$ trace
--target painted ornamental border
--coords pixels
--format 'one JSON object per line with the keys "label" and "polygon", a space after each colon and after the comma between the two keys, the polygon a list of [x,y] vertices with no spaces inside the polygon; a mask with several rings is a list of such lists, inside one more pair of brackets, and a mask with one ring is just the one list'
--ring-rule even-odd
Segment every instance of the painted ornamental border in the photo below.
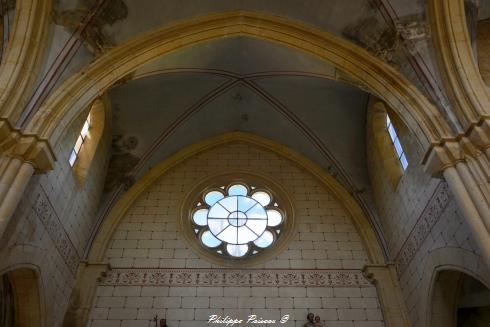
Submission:
{"label": "painted ornamental border", "polygon": [[110,271],[99,281],[99,285],[112,286],[159,286],[182,287],[194,286],[205,287],[234,286],[253,287],[251,286],[272,287],[290,286],[309,287],[369,287],[373,286],[364,276],[361,270],[329,270],[269,269],[265,270],[259,269],[184,269],[162,268],[149,269],[129,268],[117,268]]}
{"label": "painted ornamental border", "polygon": [[439,220],[446,207],[451,201],[452,195],[446,182],[442,181],[438,185],[432,197],[420,216],[418,220],[395,259],[396,268],[399,275],[403,274],[425,240],[430,233],[433,227]]}

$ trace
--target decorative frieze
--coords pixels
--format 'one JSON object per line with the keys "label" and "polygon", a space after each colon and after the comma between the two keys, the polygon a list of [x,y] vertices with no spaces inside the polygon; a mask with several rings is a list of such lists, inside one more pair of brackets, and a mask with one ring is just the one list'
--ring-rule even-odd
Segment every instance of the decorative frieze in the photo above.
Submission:
{"label": "decorative frieze", "polygon": [[149,269],[120,269],[112,269],[98,284],[103,285],[126,286],[160,286],[183,287],[193,286],[206,287],[216,287],[220,286],[267,287],[295,286],[304,287],[368,287],[373,285],[363,276],[362,270],[301,270],[293,269],[289,270],[275,269],[264,270],[258,269],[243,269],[239,270],[229,269],[173,269],[169,268]]}
{"label": "decorative frieze", "polygon": [[44,190],[40,187],[34,202],[33,208],[42,224],[43,224],[47,232],[72,274],[75,275],[81,258],[79,257],[75,247],[68,236],[55,211],[46,195]]}
{"label": "decorative frieze", "polygon": [[444,210],[450,201],[451,199],[451,195],[447,182],[441,182],[437,187],[432,197],[420,216],[418,220],[395,259],[396,267],[398,274],[403,274],[409,264],[431,231],[433,227],[438,221]]}

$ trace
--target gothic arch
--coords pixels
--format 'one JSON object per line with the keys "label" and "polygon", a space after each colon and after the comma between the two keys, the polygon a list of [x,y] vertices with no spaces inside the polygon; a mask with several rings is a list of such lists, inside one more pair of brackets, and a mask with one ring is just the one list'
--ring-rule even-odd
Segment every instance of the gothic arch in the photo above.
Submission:
{"label": "gothic arch", "polygon": [[425,311],[418,313],[420,327],[432,327],[432,299],[434,292],[434,286],[440,272],[449,270],[466,274],[488,286],[490,285],[490,274],[481,257],[474,253],[465,249],[446,247],[433,250],[424,260],[424,265],[420,275],[423,277],[418,287],[421,293],[419,297],[422,304],[418,307]]}
{"label": "gothic arch", "polygon": [[306,52],[330,63],[362,83],[394,109],[410,129],[424,149],[430,149],[430,145],[444,138],[452,137],[452,133],[444,118],[419,90],[391,66],[370,54],[365,50],[348,42],[316,28],[284,18],[258,13],[237,11],[211,15],[192,19],[143,34],[109,51],[61,85],[33,117],[25,128],[25,133],[36,134],[55,145],[60,137],[60,131],[75,118],[80,111],[117,81],[148,62],[182,48],[224,37],[247,36],[259,38],[274,42]]}
{"label": "gothic arch", "polygon": [[278,143],[269,140],[252,134],[240,132],[232,132],[208,139],[183,149],[174,155],[155,166],[131,187],[121,198],[106,217],[98,231],[88,257],[88,262],[103,262],[106,249],[114,232],[127,211],[138,197],[149,187],[169,170],[185,160],[201,152],[232,142],[244,142],[267,149],[293,162],[312,174],[329,189],[343,205],[350,214],[363,242],[371,264],[379,264],[384,263],[383,252],[376,234],[368,219],[352,196],[331,176],[325,172],[322,168],[303,156]]}
{"label": "gothic arch", "polygon": [[20,115],[30,95],[38,76],[37,75],[40,69],[40,63],[43,58],[47,35],[49,30],[48,25],[51,20],[51,0],[17,0],[16,7],[16,12],[12,34],[7,46],[5,57],[0,68],[0,119],[7,119],[13,126]]}
{"label": "gothic arch", "polygon": [[467,27],[464,5],[464,0],[430,0],[429,5],[429,16],[433,37],[433,44],[437,53],[437,60],[442,76],[442,81],[445,82],[447,91],[463,129],[470,131],[473,126],[481,124],[482,117],[488,118],[490,111],[490,97],[475,60]]}
{"label": "gothic arch", "polygon": [[14,266],[0,273],[0,277],[6,275],[12,287],[14,304],[14,317],[15,325],[20,327],[36,325],[42,327],[46,325],[43,306],[40,277],[37,267],[27,266]]}

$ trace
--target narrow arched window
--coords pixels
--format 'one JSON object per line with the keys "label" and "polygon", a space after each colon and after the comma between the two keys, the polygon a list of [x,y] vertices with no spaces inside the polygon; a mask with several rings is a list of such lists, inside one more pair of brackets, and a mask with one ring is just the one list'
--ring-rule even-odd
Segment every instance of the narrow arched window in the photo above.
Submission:
{"label": "narrow arched window", "polygon": [[70,166],[72,166],[73,167],[75,163],[79,156],[80,151],[87,138],[87,137],[92,126],[92,118],[91,113],[89,113],[86,119],[82,128],[75,144],[71,152],[69,159]]}
{"label": "narrow arched window", "polygon": [[102,137],[106,120],[105,116],[106,104],[101,99],[97,99],[92,103],[88,114],[80,131],[75,144],[70,153],[68,160],[69,163],[72,168],[72,171],[78,183],[82,185],[87,175],[98,146]]}
{"label": "narrow arched window", "polygon": [[403,170],[406,170],[408,166],[408,162],[405,154],[394,126],[390,119],[388,114],[386,114],[386,126],[388,133],[390,136],[393,146],[395,149],[398,159]]}

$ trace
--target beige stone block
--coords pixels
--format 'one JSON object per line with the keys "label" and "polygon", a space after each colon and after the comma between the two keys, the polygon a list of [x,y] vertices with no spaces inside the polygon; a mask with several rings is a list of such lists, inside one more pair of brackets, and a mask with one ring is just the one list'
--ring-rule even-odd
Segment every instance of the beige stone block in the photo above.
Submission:
{"label": "beige stone block", "polygon": [[234,297],[232,296],[241,297],[250,297],[251,295],[251,288],[249,287],[224,287],[224,296],[227,297]]}
{"label": "beige stone block", "polygon": [[172,249],[149,249],[149,253],[148,257],[151,258],[173,258],[174,254],[174,250]]}
{"label": "beige stone block", "polygon": [[151,308],[153,305],[153,297],[127,297],[125,307],[130,308]]}
{"label": "beige stone block", "polygon": [[185,268],[186,260],[184,259],[172,259],[162,258],[164,259],[160,259],[160,264],[158,265],[162,268]]}
{"label": "beige stone block", "polygon": [[91,327],[120,327],[121,323],[121,321],[119,320],[94,320],[92,323]]}
{"label": "beige stone block", "polygon": [[123,308],[111,308],[109,312],[109,319],[121,319],[119,320],[128,319],[136,319],[137,315],[137,309]]}
{"label": "beige stone block", "polygon": [[294,300],[294,307],[297,308],[302,308],[315,309],[322,308],[322,302],[320,298],[311,298],[299,297],[295,297]]}
{"label": "beige stone block", "polygon": [[160,259],[140,258],[135,258],[133,266],[135,267],[148,268],[157,268],[159,267]]}
{"label": "beige stone block", "polygon": [[365,310],[361,309],[338,309],[337,311],[339,319],[340,320],[366,320],[366,315]]}
{"label": "beige stone block", "polygon": [[181,297],[177,296],[170,296],[168,297],[155,297],[153,301],[153,307],[156,308],[180,308],[181,306]]}
{"label": "beige stone block", "polygon": [[222,287],[197,287],[196,292],[197,290],[197,296],[207,296],[220,297],[224,295],[224,288]]}
{"label": "beige stone block", "polygon": [[209,297],[182,297],[182,308],[209,308],[209,304],[210,302]]}
{"label": "beige stone block", "polygon": [[141,287],[139,286],[116,286],[114,289],[113,295],[116,296],[140,296],[141,292]]}
{"label": "beige stone block", "polygon": [[144,258],[148,257],[148,253],[149,253],[148,249],[124,249],[123,257],[135,258],[139,257],[140,258]]}
{"label": "beige stone block", "polygon": [[322,298],[323,297],[327,297],[329,298],[333,296],[333,289],[329,287],[307,287],[306,290],[306,296],[309,297],[318,297]]}
{"label": "beige stone block", "polygon": [[161,297],[168,296],[169,292],[169,287],[163,286],[143,286],[141,290],[141,296],[154,296]]}
{"label": "beige stone block", "polygon": [[350,305],[349,298],[322,298],[322,304],[323,308],[350,308]]}
{"label": "beige stone block", "polygon": [[287,308],[293,308],[293,299],[289,298],[266,298],[266,308],[280,308],[278,309]]}
{"label": "beige stone block", "polygon": [[127,238],[127,240],[147,240],[151,239],[151,232],[147,231],[128,231]]}
{"label": "beige stone block", "polygon": [[114,242],[112,244],[111,248],[116,249],[120,249],[125,248],[123,249],[136,248],[137,246],[137,240],[114,240]]}
{"label": "beige stone block", "polygon": [[167,310],[167,313],[166,318],[169,320],[193,320],[194,318],[194,309],[174,309],[172,308]]}
{"label": "beige stone block", "polygon": [[121,324],[121,327],[148,327],[148,320],[123,320]]}
{"label": "beige stone block", "polygon": [[197,292],[196,287],[171,287],[169,290],[169,295],[172,296],[196,296]]}
{"label": "beige stone block", "polygon": [[125,297],[119,296],[121,297],[98,297],[96,307],[105,308],[109,308],[123,307],[125,304]]}
{"label": "beige stone block", "polygon": [[291,297],[306,297],[306,294],[307,292],[305,287],[280,287],[279,290],[279,297],[283,297],[287,298]]}
{"label": "beige stone block", "polygon": [[258,308],[265,308],[265,298],[261,297],[238,297],[238,308],[249,308],[253,309]]}
{"label": "beige stone block", "polygon": [[208,320],[210,315],[214,314],[223,316],[224,314],[224,310],[222,309],[215,308],[211,309],[195,309],[195,319],[197,320],[206,321]]}
{"label": "beige stone block", "polygon": [[376,298],[351,298],[349,299],[351,306],[351,308],[370,308],[370,309],[379,307],[379,304]]}
{"label": "beige stone block", "polygon": [[272,287],[253,287],[251,288],[252,296],[257,297],[270,297],[270,298],[279,296],[278,288]]}
{"label": "beige stone block", "polygon": [[109,309],[107,308],[92,308],[90,315],[90,319],[95,320],[100,320],[104,319],[104,320],[108,318]]}
{"label": "beige stone block", "polygon": [[96,295],[99,296],[112,296],[114,288],[114,286],[105,286],[99,285],[101,286],[97,286]]}
{"label": "beige stone block", "polygon": [[210,297],[210,308],[221,308],[225,309],[230,308],[236,308],[237,306],[237,298],[235,297]]}
{"label": "beige stone block", "polygon": [[361,297],[361,290],[360,288],[356,288],[346,287],[345,288],[339,287],[335,287],[334,290],[334,297]]}
{"label": "beige stone block", "polygon": [[141,239],[139,240],[138,241],[137,248],[140,249],[161,249],[163,245],[163,241],[161,240]]}

